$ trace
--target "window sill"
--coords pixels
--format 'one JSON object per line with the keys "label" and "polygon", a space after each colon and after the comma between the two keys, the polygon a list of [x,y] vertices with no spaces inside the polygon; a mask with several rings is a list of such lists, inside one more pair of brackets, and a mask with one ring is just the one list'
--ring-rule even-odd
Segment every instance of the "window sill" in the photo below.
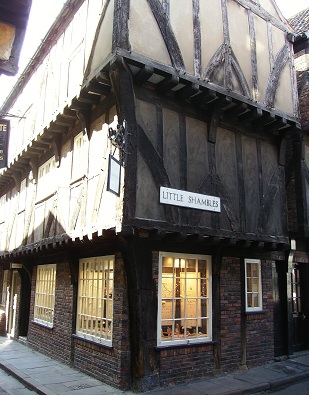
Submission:
{"label": "window sill", "polygon": [[266,314],[266,311],[264,310],[257,310],[255,311],[246,311],[245,314],[248,315],[254,315],[258,314],[258,315],[262,314]]}
{"label": "window sill", "polygon": [[75,334],[72,334],[72,337],[75,339],[79,340],[84,341],[91,344],[95,344],[104,348],[110,349],[114,349],[113,348],[112,344],[103,343],[95,340],[92,340],[88,338]]}
{"label": "window sill", "polygon": [[53,328],[53,324],[51,325],[45,324],[42,322],[43,323],[33,320],[32,319],[31,323],[39,326],[44,328],[52,330]]}
{"label": "window sill", "polygon": [[160,351],[162,350],[180,348],[194,347],[205,346],[209,346],[217,344],[217,342],[215,341],[210,340],[208,341],[198,342],[194,342],[177,344],[173,344],[156,346],[155,349]]}

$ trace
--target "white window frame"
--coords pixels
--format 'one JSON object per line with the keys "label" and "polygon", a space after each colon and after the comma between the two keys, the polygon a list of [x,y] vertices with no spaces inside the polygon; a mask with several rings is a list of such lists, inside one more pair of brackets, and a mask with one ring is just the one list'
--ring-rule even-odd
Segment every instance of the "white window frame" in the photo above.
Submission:
{"label": "white window frame", "polygon": [[78,294],[77,308],[76,331],[76,335],[91,341],[110,346],[112,345],[113,327],[113,310],[114,288],[114,275],[115,257],[111,255],[109,256],[103,256],[84,258],[79,260],[79,271]]}
{"label": "white window frame", "polygon": [[[244,264],[245,262],[245,300],[246,312],[250,312],[261,311],[263,310],[262,299],[262,288],[261,265],[261,260],[257,259],[245,259]],[[253,264],[258,266],[257,269],[257,276],[252,277],[252,273],[248,273],[248,264]],[[253,289],[251,284],[251,290],[248,285],[249,279],[255,279],[256,281],[257,288]],[[253,295],[257,295],[258,305],[256,306],[252,306],[252,300]],[[248,301],[249,295],[251,298],[251,302],[249,305]]]}
{"label": "white window frame", "polygon": [[56,169],[55,156],[53,156],[42,165],[39,167],[38,171],[37,194],[37,201],[39,201],[51,195],[55,192],[56,186],[56,182],[55,171]]}
{"label": "white window frame", "polygon": [[87,172],[86,166],[87,164],[86,160],[88,160],[88,153],[86,152],[87,148],[87,136],[85,131],[81,131],[81,132],[77,134],[74,138],[73,145],[73,155],[72,174],[72,178],[71,176],[72,181],[78,180],[79,179],[83,177]]}
{"label": "white window frame", "polygon": [[[174,346],[180,344],[204,343],[212,340],[212,260],[211,256],[207,255],[187,254],[166,252],[159,252],[158,301],[157,332],[157,347]],[[172,273],[163,272],[163,258],[171,259],[171,263]],[[206,275],[201,277],[198,271],[198,261],[205,261],[205,267]],[[207,333],[196,332],[196,328],[200,326],[202,321],[206,322]],[[194,274],[187,270],[189,260],[195,260],[195,270]],[[164,281],[171,284],[171,298],[166,296]],[[176,300],[179,300],[181,313],[182,317],[176,319]],[[167,302],[170,304],[170,311],[171,318],[163,317]],[[184,294],[178,296],[174,296],[176,291],[176,279],[178,279],[180,288]],[[195,306],[195,315],[189,316],[187,309],[189,308],[191,302],[194,310]],[[205,286],[205,295],[201,295],[197,288]],[[186,268],[181,270],[178,277],[177,267]],[[202,303],[206,312],[204,316],[202,313]],[[196,321],[196,325],[189,326],[192,321]],[[166,327],[167,333],[162,331]],[[189,285],[191,290],[186,290]],[[193,288],[193,293],[191,294]]]}
{"label": "white window frame", "polygon": [[48,264],[44,265],[37,265],[37,273],[35,293],[34,316],[34,322],[35,322],[48,327],[51,328],[53,327],[54,314],[55,300],[56,278],[56,264]]}

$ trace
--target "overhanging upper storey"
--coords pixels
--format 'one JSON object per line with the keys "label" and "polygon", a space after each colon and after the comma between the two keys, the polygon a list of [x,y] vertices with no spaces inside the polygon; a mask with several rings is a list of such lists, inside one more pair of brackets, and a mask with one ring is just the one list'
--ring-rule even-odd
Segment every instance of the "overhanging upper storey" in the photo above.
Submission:
{"label": "overhanging upper storey", "polygon": [[[197,0],[107,0],[98,29],[86,72],[86,76],[90,77],[99,69],[103,53],[107,54],[116,50],[129,59],[130,69],[139,82],[161,83],[170,74],[169,88],[178,91],[185,86],[178,83],[182,78],[196,84],[201,84],[215,91],[235,97],[244,102],[268,111],[273,111],[277,114],[291,120],[298,120],[298,105],[296,81],[293,65],[293,46],[288,40],[288,34],[291,30],[273,0],[252,1],[244,0],[201,1]],[[194,85],[191,89],[191,98],[194,93]]]}

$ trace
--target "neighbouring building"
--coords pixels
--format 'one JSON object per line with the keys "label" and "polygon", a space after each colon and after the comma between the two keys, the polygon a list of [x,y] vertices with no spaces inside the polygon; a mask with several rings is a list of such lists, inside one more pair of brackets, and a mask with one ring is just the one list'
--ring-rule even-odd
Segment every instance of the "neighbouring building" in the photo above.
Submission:
{"label": "neighbouring building", "polygon": [[16,115],[10,121],[8,161],[0,172],[0,283],[2,287],[2,305],[6,313],[5,330],[16,339],[26,341],[28,345],[119,388],[140,391],[207,378],[215,374],[256,366],[291,351],[289,304],[287,272],[295,246],[290,241],[288,217],[290,210],[286,182],[289,141],[300,134],[298,99],[293,47],[295,35],[273,0],[224,0],[220,1],[180,0],[68,0],[63,9],[0,111]]}
{"label": "neighbouring building", "polygon": [[[276,348],[279,355],[309,348],[309,257],[308,243],[309,231],[309,213],[308,208],[309,186],[308,180],[309,146],[308,134],[309,130],[309,7],[289,19],[289,22],[294,29],[295,70],[297,75],[299,102],[301,121],[301,130],[290,135],[287,140],[287,154],[286,177],[288,204],[289,232],[291,239],[291,249],[285,270],[277,273],[282,279],[280,291],[278,297],[282,311],[277,316],[283,318],[276,321],[278,330],[286,339],[287,349],[282,349],[279,342]],[[282,317],[287,313],[287,320]],[[288,292],[283,292],[285,286]]]}

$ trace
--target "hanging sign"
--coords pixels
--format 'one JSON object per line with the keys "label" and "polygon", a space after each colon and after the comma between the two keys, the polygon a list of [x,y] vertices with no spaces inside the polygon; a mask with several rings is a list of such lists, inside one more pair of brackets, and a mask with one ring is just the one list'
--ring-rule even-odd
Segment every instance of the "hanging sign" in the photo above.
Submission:
{"label": "hanging sign", "polygon": [[121,172],[121,163],[111,155],[109,156],[109,160],[108,179],[107,190],[117,195],[118,196],[120,196],[120,192]]}
{"label": "hanging sign", "polygon": [[0,168],[3,168],[7,166],[7,161],[8,143],[8,139],[10,123],[8,120],[1,120],[0,118]]}
{"label": "hanging sign", "polygon": [[207,195],[199,194],[187,191],[180,190],[169,188],[164,187],[160,187],[160,203],[165,204],[183,207],[191,208],[216,212],[221,212],[221,202],[219,197],[215,197]]}

